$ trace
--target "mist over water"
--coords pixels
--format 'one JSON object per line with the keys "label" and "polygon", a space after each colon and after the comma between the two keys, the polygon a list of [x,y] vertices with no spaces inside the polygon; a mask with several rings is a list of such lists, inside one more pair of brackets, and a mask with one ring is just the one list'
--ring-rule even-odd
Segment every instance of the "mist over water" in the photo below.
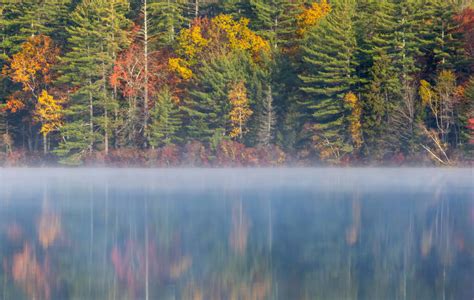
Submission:
{"label": "mist over water", "polygon": [[474,299],[474,175],[472,169],[312,169],[299,169],[0,169],[0,299],[388,299]]}

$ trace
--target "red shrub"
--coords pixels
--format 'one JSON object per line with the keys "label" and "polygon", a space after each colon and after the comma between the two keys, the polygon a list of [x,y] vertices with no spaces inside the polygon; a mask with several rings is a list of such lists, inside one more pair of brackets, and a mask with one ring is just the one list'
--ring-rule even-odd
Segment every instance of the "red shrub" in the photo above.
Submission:
{"label": "red shrub", "polygon": [[209,159],[210,155],[209,151],[201,142],[197,141],[191,141],[186,144],[184,148],[183,159],[183,165],[193,167],[200,166],[209,166]]}
{"label": "red shrub", "polygon": [[177,166],[179,165],[181,160],[180,154],[180,150],[177,145],[171,144],[163,147],[159,149],[159,154],[156,162],[158,166],[163,167],[168,167]]}
{"label": "red shrub", "polygon": [[238,167],[243,166],[244,158],[245,156],[244,151],[246,150],[244,145],[240,143],[233,141],[222,141],[217,148],[216,159],[216,166],[234,167]]}

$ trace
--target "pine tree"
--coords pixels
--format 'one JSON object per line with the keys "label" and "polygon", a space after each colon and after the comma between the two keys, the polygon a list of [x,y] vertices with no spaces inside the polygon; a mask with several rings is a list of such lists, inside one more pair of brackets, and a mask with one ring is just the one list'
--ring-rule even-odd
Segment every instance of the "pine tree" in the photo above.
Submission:
{"label": "pine tree", "polygon": [[364,139],[366,143],[365,154],[372,159],[382,159],[384,154],[394,151],[391,147],[390,139],[386,138],[390,136],[389,127],[389,121],[390,117],[394,112],[396,106],[400,101],[400,93],[399,95],[400,82],[398,76],[393,70],[392,61],[388,55],[382,51],[375,60],[370,73],[370,81],[364,91],[364,97],[363,102],[364,110],[363,125]]}
{"label": "pine tree", "polygon": [[44,1],[30,0],[19,1],[13,0],[6,0],[2,2],[2,7],[0,10],[2,18],[1,26],[9,33],[8,36],[10,40],[4,49],[8,51],[15,52],[19,49],[19,45],[27,40],[29,37],[37,35],[46,35],[51,37],[57,42],[64,42],[64,27],[66,26],[68,10],[72,0],[42,0]]}
{"label": "pine tree", "polygon": [[126,35],[123,29],[128,23],[124,17],[127,6],[123,0],[108,1],[104,0],[85,0],[75,8],[71,16],[72,25],[68,29],[69,37],[68,41],[72,50],[66,54],[62,60],[62,65],[60,82],[70,84],[76,90],[71,96],[68,102],[68,107],[65,111],[66,117],[66,124],[62,129],[63,140],[60,144],[57,154],[66,157],[70,156],[72,160],[62,160],[76,163],[87,152],[92,153],[97,142],[102,141],[105,145],[105,150],[108,150],[108,134],[110,130],[110,120],[109,111],[111,107],[111,97],[107,89],[107,82],[115,54],[127,43]]}
{"label": "pine tree", "polygon": [[457,30],[458,25],[455,20],[456,10],[456,5],[448,1],[440,0],[430,0],[423,3],[419,12],[415,17],[420,19],[419,30],[420,41],[419,45],[426,61],[424,73],[431,79],[435,79],[431,74],[436,74],[443,70],[457,68],[461,62],[462,52],[461,39],[462,37]]}
{"label": "pine tree", "polygon": [[233,82],[246,78],[245,69],[246,59],[245,55],[228,54],[215,59],[216,60],[202,62],[202,66],[196,76],[195,82],[189,89],[190,98],[185,100],[184,110],[188,115],[186,124],[188,135],[193,138],[203,141],[210,141],[211,137],[217,134],[222,136],[228,135],[230,126],[228,115],[231,109],[231,105],[227,99],[227,92],[229,85]]}
{"label": "pine tree", "polygon": [[393,58],[396,74],[398,74],[400,83],[400,101],[395,104],[394,112],[390,115],[388,127],[390,131],[387,138],[390,142],[393,148],[398,148],[400,152],[408,155],[414,153],[418,150],[420,132],[418,123],[421,122],[420,107],[417,95],[418,83],[415,79],[419,76],[421,68],[419,59],[422,53],[419,46],[424,43],[419,34],[420,21],[416,16],[415,12],[418,8],[415,1],[411,0],[395,0],[396,5],[395,16],[397,21],[397,25],[394,36],[395,44]]}
{"label": "pine tree", "polygon": [[296,17],[301,11],[303,1],[277,0],[245,0],[233,5],[234,9],[230,11],[238,16],[236,17],[244,17],[250,19],[250,28],[263,37],[271,43],[274,49],[278,49],[287,48],[295,44],[294,38],[297,30],[296,21]]}
{"label": "pine tree", "polygon": [[176,36],[179,31],[187,22],[184,13],[186,1],[180,0],[150,0],[148,4],[149,31],[150,39],[156,47],[170,46],[174,43]]}
{"label": "pine tree", "polygon": [[316,27],[308,33],[309,37],[304,47],[303,60],[306,64],[304,72],[299,76],[303,83],[301,89],[304,93],[303,105],[311,116],[310,121],[313,125],[314,133],[313,138],[321,157],[338,160],[352,150],[348,140],[348,126],[346,117],[347,109],[344,104],[344,96],[349,93],[355,82],[354,75],[354,63],[355,37],[352,20],[353,6],[352,1],[342,1],[334,7],[333,12]]}
{"label": "pine tree", "polygon": [[178,100],[174,97],[169,89],[165,87],[158,94],[157,100],[150,114],[151,120],[149,137],[150,135],[150,145],[154,147],[176,143],[182,140],[178,137],[178,133],[181,128],[181,118],[179,108],[176,102]]}
{"label": "pine tree", "polygon": [[[380,57],[385,55],[392,59],[395,49],[395,40],[394,35],[397,24],[395,17],[395,6],[391,1],[385,0],[378,1],[370,0],[362,0],[357,2],[355,18],[355,28],[358,48],[356,53],[357,59],[357,74],[361,85],[368,84],[371,78],[370,71],[375,61],[383,59]],[[394,66],[390,66],[391,72],[395,72]]]}

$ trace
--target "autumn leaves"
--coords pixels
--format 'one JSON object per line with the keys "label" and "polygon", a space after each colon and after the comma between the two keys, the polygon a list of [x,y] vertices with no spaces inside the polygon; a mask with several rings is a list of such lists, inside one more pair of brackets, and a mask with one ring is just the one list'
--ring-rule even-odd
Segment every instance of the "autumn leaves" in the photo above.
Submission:
{"label": "autumn leaves", "polygon": [[[25,122],[31,126],[36,122],[42,123],[40,131],[43,135],[46,142],[47,135],[51,132],[59,129],[62,124],[63,110],[61,99],[55,99],[48,91],[51,87],[53,80],[53,73],[52,69],[58,61],[59,49],[48,36],[38,35],[30,38],[23,44],[20,51],[12,57],[11,63],[3,68],[3,74],[9,76],[13,82],[20,83],[23,89],[12,94],[8,100],[4,109],[12,113],[25,111]],[[45,141],[44,146],[44,152],[47,153],[47,144]]]}

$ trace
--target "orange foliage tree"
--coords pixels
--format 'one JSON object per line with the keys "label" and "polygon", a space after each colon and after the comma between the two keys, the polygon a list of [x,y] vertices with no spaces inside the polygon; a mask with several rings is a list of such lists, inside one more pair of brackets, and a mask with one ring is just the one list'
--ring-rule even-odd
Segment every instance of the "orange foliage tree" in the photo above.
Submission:
{"label": "orange foliage tree", "polygon": [[52,76],[51,67],[57,63],[59,52],[59,48],[54,45],[52,40],[48,36],[38,35],[29,38],[26,42],[22,44],[21,49],[18,53],[13,55],[9,65],[5,66],[3,70],[3,74],[9,76],[13,82],[21,83],[23,91],[31,93],[31,95],[36,101],[39,95],[39,91],[43,90],[52,80]]}
{"label": "orange foliage tree", "polygon": [[178,94],[177,85],[180,80],[176,72],[172,71],[168,62],[170,55],[166,49],[149,53],[148,56],[148,72],[145,72],[144,50],[142,42],[138,39],[137,34],[140,28],[134,29],[135,41],[126,50],[119,54],[114,64],[113,71],[109,79],[111,86],[119,92],[127,102],[123,111],[125,122],[119,130],[131,141],[136,141],[146,113],[144,105],[143,101],[138,101],[145,98],[145,86],[147,89],[148,101],[146,109],[153,108],[158,91],[162,90],[165,86],[173,91],[174,94]]}
{"label": "orange foliage tree", "polygon": [[[22,111],[26,113],[24,120],[31,128],[35,120],[35,108],[40,97],[40,92],[47,89],[53,78],[52,67],[58,62],[59,48],[55,46],[51,38],[43,35],[38,35],[31,37],[21,45],[21,50],[12,56],[10,63],[3,68],[2,73],[10,78],[13,82],[21,84],[22,89],[14,92],[9,96],[6,104],[3,109],[12,113],[16,113]],[[29,139],[33,138],[29,135]]]}

